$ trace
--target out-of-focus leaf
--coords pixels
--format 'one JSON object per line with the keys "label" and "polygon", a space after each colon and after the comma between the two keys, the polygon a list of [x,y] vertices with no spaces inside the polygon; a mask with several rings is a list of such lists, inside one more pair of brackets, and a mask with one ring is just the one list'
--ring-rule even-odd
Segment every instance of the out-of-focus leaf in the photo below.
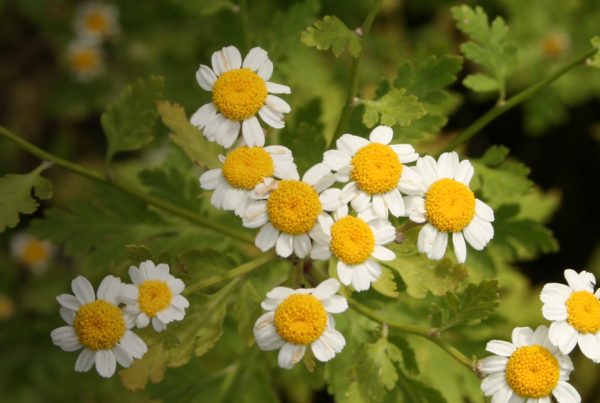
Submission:
{"label": "out-of-focus leaf", "polygon": [[156,108],[156,102],[162,97],[164,85],[164,78],[155,76],[144,79],[139,79],[125,88],[119,95],[115,101],[111,103],[101,117],[101,121],[108,143],[108,148],[106,157],[107,161],[111,160],[115,153],[123,151],[130,151],[139,149],[152,140],[154,128],[158,115]]}
{"label": "out-of-focus leaf", "polygon": [[399,295],[393,273],[386,267],[382,267],[382,271],[380,276],[378,280],[372,284],[373,289],[385,296],[393,298],[399,296]]}
{"label": "out-of-focus leaf", "polygon": [[592,45],[596,50],[596,52],[588,61],[589,65],[599,68],[600,68],[600,36],[594,36],[590,41]]}
{"label": "out-of-focus leaf", "polygon": [[313,26],[309,26],[301,35],[301,41],[306,45],[321,50],[331,49],[337,58],[347,50],[353,57],[358,57],[362,47],[360,39],[356,33],[351,30],[336,16],[325,16],[324,18],[315,22]]}
{"label": "out-of-focus leaf", "polygon": [[233,318],[236,320],[237,324],[238,332],[245,340],[248,346],[251,346],[254,340],[253,329],[254,321],[262,314],[261,305],[260,307],[261,298],[250,281],[247,281],[242,287],[236,298],[232,313]]}
{"label": "out-of-focus leaf", "polygon": [[446,400],[438,390],[418,379],[408,377],[400,368],[398,371],[398,387],[394,390],[394,394],[391,394],[386,402],[407,403],[446,403]]}
{"label": "out-of-focus leaf", "polygon": [[423,105],[416,96],[407,93],[406,89],[402,88],[394,88],[377,100],[363,100],[365,107],[365,112],[363,116],[363,122],[369,129],[379,123],[384,125],[393,126],[397,124],[402,126],[406,126],[426,115],[427,111]]}
{"label": "out-of-focus leaf", "polygon": [[28,174],[9,174],[0,178],[0,233],[6,229],[15,227],[19,221],[19,214],[30,214],[36,211],[39,205],[37,199],[49,199],[52,195],[52,183],[47,179],[41,176],[41,173],[51,165],[48,163],[44,163]]}
{"label": "out-of-focus leaf", "polygon": [[134,360],[133,364],[128,368],[119,371],[119,376],[124,387],[130,391],[141,390],[145,388],[149,380],[154,383],[161,382],[164,378],[168,363],[168,357],[163,350],[163,344],[157,344],[150,347],[142,359]]}
{"label": "out-of-focus leaf", "polygon": [[175,169],[164,170],[158,168],[154,169],[141,171],[138,176],[142,184],[148,188],[151,194],[192,211],[199,211],[201,206],[201,200],[199,199],[200,191],[197,179],[193,180],[184,177],[182,173]]}
{"label": "out-of-focus leaf", "polygon": [[498,82],[494,79],[484,74],[478,73],[467,76],[463,81],[463,85],[472,90],[479,92],[496,91],[499,87]]}
{"label": "out-of-focus leaf", "polygon": [[400,333],[400,332],[390,328],[389,342],[393,344],[400,350],[402,358],[402,363],[405,369],[410,373],[415,374],[419,374],[419,369],[418,364],[416,358],[415,352],[407,340]]}

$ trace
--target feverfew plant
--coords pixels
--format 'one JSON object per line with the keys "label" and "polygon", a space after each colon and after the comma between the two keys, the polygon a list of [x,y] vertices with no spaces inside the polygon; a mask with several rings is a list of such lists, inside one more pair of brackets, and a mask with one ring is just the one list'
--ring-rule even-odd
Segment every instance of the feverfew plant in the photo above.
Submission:
{"label": "feverfew plant", "polygon": [[[514,263],[558,250],[557,240],[543,224],[556,207],[555,197],[530,182],[528,168],[510,156],[507,147],[492,145],[481,156],[466,146],[474,135],[584,61],[599,68],[598,38],[589,50],[557,67],[557,72],[513,94],[510,80],[519,69],[518,47],[502,17],[490,20],[482,8],[459,5],[446,12],[465,36],[460,55],[409,57],[400,52],[387,59],[370,45],[383,33],[376,30],[382,0],[371,1],[361,26],[353,30],[340,18],[329,14],[318,18],[318,0],[307,0],[277,13],[263,25],[247,2],[180,7],[209,23],[219,9],[241,25],[217,43],[201,43],[191,62],[168,74],[137,79],[112,100],[99,119],[107,141],[104,169],[92,168],[47,152],[2,126],[0,136],[45,161],[31,172],[0,177],[0,230],[25,229],[28,235],[15,233],[11,247],[13,260],[53,279],[54,315],[44,336],[65,352],[81,351],[75,359],[65,353],[57,360],[82,373],[94,367],[102,378],[117,374],[124,390],[137,392],[140,399],[224,402],[314,401],[315,390],[325,391],[337,402],[435,402],[480,401],[487,395],[494,402],[580,402],[585,395],[575,388],[580,359],[569,357],[576,345],[593,364],[600,362],[600,297],[593,273],[565,270],[567,284],[547,283],[540,292],[543,307],[514,309],[532,294]],[[116,38],[127,41],[129,25],[119,26],[117,5],[89,2],[75,10],[74,25],[78,38],[67,47],[70,70],[84,82],[112,72],[104,62],[103,41]],[[464,87],[498,97],[496,106],[455,134],[443,128],[462,99],[455,93],[457,77],[465,72]],[[49,205],[55,183],[44,176],[50,168],[64,168],[94,182],[84,194]],[[544,51],[557,53],[575,45],[571,39],[555,44],[544,42]],[[153,149],[131,165],[122,153]],[[159,119],[169,131],[168,139],[156,133]],[[52,298],[41,292],[42,304],[52,304]],[[544,318],[551,324],[528,328]],[[183,78],[178,91],[169,82]],[[69,277],[72,294],[63,293]],[[173,55],[186,51],[173,44]],[[133,50],[134,57],[153,57]],[[121,49],[138,50],[131,42]]]}

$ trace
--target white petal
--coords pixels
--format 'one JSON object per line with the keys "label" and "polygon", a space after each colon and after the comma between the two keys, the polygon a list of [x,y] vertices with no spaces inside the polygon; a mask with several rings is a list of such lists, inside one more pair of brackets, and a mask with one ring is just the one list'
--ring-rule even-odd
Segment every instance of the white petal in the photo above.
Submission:
{"label": "white petal", "polygon": [[185,286],[184,282],[180,279],[179,279],[172,277],[168,280],[167,279],[167,284],[174,295],[178,295],[179,294],[184,290]]}
{"label": "white petal", "polygon": [[459,162],[458,154],[455,152],[449,152],[447,153],[443,153],[438,159],[438,173],[440,178],[454,178]]}
{"label": "white petal", "polygon": [[220,51],[214,51],[211,57],[211,62],[212,68],[214,72],[217,76],[219,76],[225,72],[228,71],[225,66],[224,55],[223,57],[222,50]]}
{"label": "white petal", "polygon": [[262,147],[265,142],[265,135],[262,129],[258,120],[254,115],[242,122],[242,133],[244,140],[248,146],[257,146]]}
{"label": "white petal", "polygon": [[196,79],[198,83],[204,90],[208,91],[212,91],[213,86],[217,78],[217,77],[210,67],[204,65],[200,65],[200,66],[196,73]]}
{"label": "white petal", "polygon": [[371,283],[369,274],[366,267],[363,265],[357,265],[352,268],[353,273],[352,274],[352,286],[357,292],[364,291],[369,289]]}
{"label": "white petal", "polygon": [[161,332],[165,330],[166,328],[166,323],[165,323],[158,318],[158,316],[155,316],[151,321],[153,329],[157,332]]}
{"label": "white petal", "polygon": [[276,251],[277,255],[285,258],[291,255],[293,251],[293,244],[292,235],[285,233],[281,233],[279,237],[276,242]]}
{"label": "white petal", "polygon": [[490,356],[485,358],[480,361],[480,368],[483,373],[488,375],[494,373],[502,372],[505,370],[508,359],[507,357],[495,356]]}
{"label": "white petal", "polygon": [[324,281],[319,284],[314,290],[312,294],[319,300],[324,300],[332,296],[337,293],[340,287],[339,282],[335,279],[331,278]]}
{"label": "white petal", "polygon": [[242,61],[240,52],[236,47],[232,46],[222,48],[222,54],[224,57],[226,71],[237,69],[240,69]]}
{"label": "white petal", "polygon": [[256,237],[255,244],[260,250],[264,252],[272,248],[275,244],[279,235],[279,231],[273,227],[271,223],[267,223],[261,228]]}
{"label": "white petal", "polygon": [[590,359],[595,362],[600,362],[600,334],[592,334],[594,333],[582,334],[580,333],[578,336],[578,344],[583,354]]}
{"label": "white petal", "polygon": [[216,139],[217,143],[225,148],[231,147],[237,139],[239,134],[240,128],[241,125],[239,121],[233,121],[228,119],[224,119],[221,123],[218,129],[218,133]]}
{"label": "white petal", "polygon": [[573,270],[568,269],[564,271],[564,275],[570,287],[575,291],[584,291],[593,292],[593,284],[589,282],[585,276],[581,276]]}
{"label": "white petal", "polygon": [[259,110],[259,114],[265,123],[274,128],[279,129],[284,127],[283,115],[266,105]]}
{"label": "white petal", "polygon": [[572,292],[571,288],[566,285],[558,283],[549,283],[544,286],[540,295],[541,301],[545,304],[560,305],[564,305],[570,296]]}
{"label": "white petal", "polygon": [[291,90],[289,86],[284,85],[271,82],[267,82],[266,84],[267,90],[269,93],[274,94],[290,94]]}
{"label": "white petal", "polygon": [[278,359],[278,364],[281,368],[290,369],[296,364],[301,361],[304,355],[306,347],[303,345],[296,345],[289,343],[285,343],[282,347],[279,352]]}
{"label": "white petal", "polygon": [[191,124],[202,129],[216,116],[217,112],[216,108],[212,102],[205,104],[198,109],[192,116],[190,120]]}
{"label": "white petal", "polygon": [[434,260],[438,260],[442,259],[445,253],[447,247],[448,239],[448,233],[444,232],[437,232],[433,241],[432,246],[430,251],[427,255],[430,259]]}
{"label": "white petal", "polygon": [[557,322],[553,322],[550,326],[548,336],[551,342],[559,347],[560,351],[564,354],[569,354],[573,350],[577,343],[578,337],[578,332],[570,325],[564,321],[559,321]]}
{"label": "white petal", "polygon": [[140,313],[136,318],[135,322],[135,326],[139,328],[144,328],[148,326],[150,322],[150,318],[144,313]]}
{"label": "white petal", "polygon": [[301,180],[313,186],[317,183],[324,177],[330,173],[330,169],[323,163],[319,163],[312,166],[303,176]]}
{"label": "white petal", "polygon": [[373,143],[389,144],[393,137],[393,131],[391,127],[380,125],[375,128],[370,134],[369,139]]}
{"label": "white petal", "polygon": [[320,200],[324,211],[333,211],[339,208],[343,204],[341,200],[341,190],[336,188],[332,188],[326,190],[319,195]]}
{"label": "white petal", "polygon": [[353,275],[353,269],[347,266],[344,262],[340,261],[338,261],[337,266],[337,273],[341,283],[345,285],[350,285],[352,281]]}
{"label": "white petal", "polygon": [[268,59],[268,55],[266,51],[259,47],[253,47],[249,52],[243,61],[243,67],[247,67],[256,72],[262,64]]}
{"label": "white petal", "polygon": [[206,138],[210,141],[216,141],[219,131],[220,127],[223,122],[227,120],[221,113],[217,113],[206,125],[203,129],[203,133]]}
{"label": "white petal", "polygon": [[342,334],[338,330],[327,328],[321,336],[321,337],[311,344],[311,348],[316,359],[322,362],[326,362],[334,358],[335,354],[341,352],[345,344],[345,340]]}
{"label": "white petal", "polygon": [[288,113],[292,110],[290,106],[287,102],[280,98],[274,95],[268,95],[266,99],[265,103],[271,107],[271,108],[280,113]]}
{"label": "white petal", "polygon": [[118,364],[125,368],[128,368],[131,364],[133,360],[131,356],[119,345],[115,345],[112,349],[112,352],[114,355]]}
{"label": "white petal", "polygon": [[292,236],[292,247],[294,252],[297,257],[302,258],[306,257],[310,252],[312,244],[310,237],[306,234]]}
{"label": "white petal", "polygon": [[71,326],[73,323],[76,314],[73,310],[62,307],[61,309],[60,307],[59,313],[61,317],[67,324]]}
{"label": "white petal", "polygon": [[348,304],[347,299],[342,296],[338,295],[334,295],[322,301],[324,307],[327,312],[332,313],[340,313],[346,311],[348,308]]}
{"label": "white petal", "polygon": [[494,213],[492,209],[487,204],[482,201],[478,199],[476,199],[476,204],[475,211],[478,217],[485,221],[492,222],[494,221]]}
{"label": "white petal", "polygon": [[86,372],[90,370],[94,364],[96,353],[86,348],[81,351],[78,357],[75,364],[75,372]]}
{"label": "white petal", "polygon": [[567,319],[568,315],[567,308],[565,304],[544,304],[542,308],[542,314],[545,319],[553,321],[563,321]]}
{"label": "white petal", "polygon": [[257,72],[258,75],[266,82],[271,78],[273,71],[273,63],[268,59],[267,58],[259,68]]}
{"label": "white petal", "polygon": [[382,219],[387,219],[388,215],[388,211],[384,198],[385,197],[381,194],[377,194],[372,196],[372,206],[376,216]]}
{"label": "white petal", "polygon": [[504,373],[495,373],[484,378],[481,384],[481,388],[485,396],[490,396],[495,394],[503,388],[507,388],[506,382],[504,377]]}
{"label": "white petal", "polygon": [[83,276],[79,276],[72,280],[71,287],[76,297],[82,305],[91,302],[95,300],[95,295],[94,290],[90,282]]}
{"label": "white petal", "polygon": [[526,327],[514,327],[512,334],[512,344],[517,348],[525,346],[532,344],[533,332],[532,328]]}
{"label": "white petal", "polygon": [[427,156],[422,157],[417,160],[416,167],[417,170],[423,179],[426,188],[428,189],[431,185],[431,184],[439,179],[436,162],[431,156],[425,155]]}
{"label": "white petal", "polygon": [[222,171],[221,169],[213,169],[207,171],[200,176],[200,187],[206,190],[211,190],[215,189],[219,184],[223,182]]}
{"label": "white petal", "polygon": [[131,284],[123,284],[120,289],[120,300],[125,303],[132,304],[136,303],[137,302],[139,293],[138,294],[138,289],[135,285]]}
{"label": "white petal", "polygon": [[396,258],[395,253],[391,250],[383,246],[377,245],[376,245],[372,253],[372,256],[377,259],[381,261],[392,261]]}
{"label": "white petal", "polygon": [[109,275],[104,278],[100,284],[97,293],[98,299],[102,299],[115,305],[119,303],[118,299],[121,289],[121,280],[115,276]]}
{"label": "white petal", "polygon": [[458,263],[465,263],[467,253],[465,241],[462,232],[456,232],[452,234],[452,239],[454,250]]}
{"label": "white petal", "polygon": [[327,260],[331,258],[331,251],[328,245],[317,244],[313,246],[313,247],[310,254],[310,257],[315,260]]}
{"label": "white petal", "polygon": [[116,360],[114,354],[109,350],[97,350],[95,356],[95,365],[98,372],[101,376],[106,378],[111,377],[114,373],[116,369]]}
{"label": "white petal", "polygon": [[324,154],[323,162],[331,169],[336,171],[346,166],[350,165],[351,159],[350,155],[342,151],[335,149],[331,150],[327,150]]}
{"label": "white petal", "polygon": [[61,294],[56,298],[60,305],[63,307],[73,311],[77,311],[81,305],[81,304],[78,299],[74,296],[69,294]]}
{"label": "white petal", "polygon": [[[396,231],[394,227],[390,225],[386,225],[379,227],[373,228],[373,232],[375,239],[376,245],[384,245],[390,243],[396,239]],[[368,223],[373,224],[373,220]]]}
{"label": "white petal", "polygon": [[454,179],[459,182],[463,183],[464,185],[468,186],[474,174],[474,169],[471,163],[467,160],[462,160],[459,164],[456,171]]}
{"label": "white petal", "polygon": [[256,342],[259,347],[260,348],[265,351],[271,351],[282,347],[285,342],[278,334],[273,323],[274,312],[267,312],[259,317],[254,326],[253,331]]}
{"label": "white petal", "polygon": [[557,399],[558,403],[581,403],[581,397],[577,390],[573,386],[568,383],[563,381],[559,381],[557,385],[552,392],[553,396]]}
{"label": "white petal", "polygon": [[[371,196],[362,191],[359,190],[354,198],[350,201],[353,209],[358,212],[362,212],[371,207]],[[342,200],[344,200],[344,191],[345,187],[342,191]],[[354,184],[354,182],[351,183]]]}
{"label": "white petal", "polygon": [[513,344],[505,341],[499,340],[490,340],[486,346],[486,350],[494,354],[505,357],[510,357],[516,349]]}
{"label": "white petal", "polygon": [[350,134],[343,134],[336,142],[337,149],[346,153],[352,156],[360,149],[370,144],[368,140],[364,138]]}
{"label": "white petal", "polygon": [[404,202],[400,193],[397,189],[393,189],[393,190],[389,192],[384,195],[385,202],[390,213],[395,217],[405,216],[406,211]]}

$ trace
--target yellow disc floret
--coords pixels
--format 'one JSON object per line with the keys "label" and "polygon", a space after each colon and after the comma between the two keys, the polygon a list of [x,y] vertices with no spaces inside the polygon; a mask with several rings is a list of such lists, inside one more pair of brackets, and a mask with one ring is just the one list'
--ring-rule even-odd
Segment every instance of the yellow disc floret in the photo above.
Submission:
{"label": "yellow disc floret", "polygon": [[403,167],[397,155],[391,147],[387,145],[376,143],[372,143],[360,149],[352,159],[352,178],[356,183],[359,189],[370,194],[379,194],[388,192],[396,187],[401,176]]}
{"label": "yellow disc floret", "polygon": [[507,363],[505,375],[507,383],[515,393],[522,397],[529,398],[539,398],[549,396],[558,383],[560,371],[557,359],[552,354],[548,349],[538,345],[532,345],[519,348],[512,354]]}
{"label": "yellow disc floret", "polygon": [[273,175],[274,171],[274,165],[273,160],[267,151],[260,147],[248,147],[244,146],[231,151],[227,156],[223,165],[223,175],[230,185],[235,188],[251,190],[265,178]]}
{"label": "yellow disc floret", "polygon": [[265,103],[266,98],[268,94],[265,81],[249,68],[243,68],[228,71],[219,76],[213,87],[212,99],[218,110],[221,113],[228,119],[240,121],[255,115]]}
{"label": "yellow disc floret", "polygon": [[33,238],[28,240],[25,244],[23,249],[21,258],[24,263],[28,265],[34,265],[42,262],[48,259],[49,255],[49,250],[47,246],[42,242]]}
{"label": "yellow disc floret", "polygon": [[293,294],[280,303],[275,312],[274,319],[274,323],[277,331],[281,338],[287,342],[302,345],[307,345],[318,339],[326,328],[327,322],[327,315],[322,303],[315,296],[308,294]]}
{"label": "yellow disc floret", "polygon": [[159,312],[168,307],[172,299],[172,293],[167,283],[161,280],[145,280],[139,287],[139,294],[138,299],[141,311],[150,317],[154,317]]}
{"label": "yellow disc floret", "polygon": [[75,70],[81,71],[85,71],[92,70],[98,63],[98,57],[95,51],[88,49],[82,49],[77,52],[72,56],[71,61],[72,65]]}
{"label": "yellow disc floret", "polygon": [[568,321],[579,333],[596,333],[600,331],[600,300],[590,292],[586,291],[576,291],[578,292],[573,292],[566,302],[568,317]]}
{"label": "yellow disc floret", "polygon": [[426,194],[425,199],[425,206],[427,218],[440,232],[458,232],[465,228],[471,221],[475,213],[475,197],[472,191],[465,185],[452,179],[446,178],[437,181],[432,184]]}
{"label": "yellow disc floret", "polygon": [[308,233],[313,227],[317,220],[318,215],[322,212],[322,207],[317,192],[308,184],[300,181],[292,180],[282,180],[274,191],[270,195],[267,202],[267,209],[269,218],[272,225],[279,230],[285,233],[296,235]]}
{"label": "yellow disc floret", "polygon": [[349,265],[355,265],[365,262],[370,256],[373,251],[375,245],[375,241],[373,233],[369,225],[359,218],[347,216],[334,223],[331,228],[331,238],[330,247],[334,255],[340,260]]}
{"label": "yellow disc floret", "polygon": [[80,307],[76,314],[73,324],[76,333],[81,344],[92,351],[111,349],[120,341],[124,334],[126,329],[122,311],[115,305],[103,300],[96,300]]}
{"label": "yellow disc floret", "polygon": [[101,33],[105,31],[108,25],[107,18],[104,13],[100,12],[92,12],[86,16],[86,25],[88,29],[92,31]]}

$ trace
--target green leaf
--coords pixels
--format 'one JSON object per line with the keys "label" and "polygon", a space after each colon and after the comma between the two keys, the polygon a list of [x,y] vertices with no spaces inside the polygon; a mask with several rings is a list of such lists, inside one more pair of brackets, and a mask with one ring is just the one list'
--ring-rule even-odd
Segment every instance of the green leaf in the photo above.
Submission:
{"label": "green leaf", "polygon": [[397,370],[395,364],[402,362],[402,352],[385,338],[380,338],[377,342],[365,344],[358,350],[357,362],[358,360],[357,374],[359,385],[364,398],[374,401],[382,401],[388,391],[394,389],[398,378]]}
{"label": "green leaf", "polygon": [[397,124],[402,126],[406,126],[426,115],[427,111],[416,96],[408,94],[405,88],[394,88],[377,100],[364,100],[365,110],[363,117],[363,122],[369,129],[379,123],[384,125],[393,126]]}
{"label": "green leaf", "polygon": [[148,188],[150,194],[171,202],[192,211],[199,211],[202,205],[197,177],[193,179],[184,177],[183,173],[173,168],[166,170],[159,168],[141,171],[138,176],[142,184]]}
{"label": "green leaf", "polygon": [[495,91],[499,89],[499,84],[497,80],[486,75],[479,73],[468,75],[463,81],[463,85],[472,90],[479,92]]}
{"label": "green leaf", "polygon": [[389,341],[399,349],[401,353],[402,363],[405,369],[409,372],[413,374],[419,374],[419,369],[418,364],[416,358],[415,352],[407,340],[399,334],[399,332],[394,329],[390,329]]}
{"label": "green leaf", "polygon": [[139,245],[133,244],[131,245],[126,245],[125,247],[126,251],[126,255],[129,261],[134,265],[138,265],[138,264],[147,260],[153,260],[153,255],[151,250],[145,245]]}
{"label": "green leaf", "polygon": [[116,152],[137,150],[152,141],[154,128],[158,115],[156,108],[156,102],[162,97],[164,85],[164,78],[155,76],[144,79],[139,79],[125,88],[119,95],[115,101],[111,103],[101,117],[101,123],[108,141],[108,148],[106,158],[109,162]]}
{"label": "green leaf", "polygon": [[590,41],[592,45],[596,50],[596,53],[589,59],[588,60],[588,64],[594,67],[600,68],[600,36],[594,36]]}
{"label": "green leaf", "polygon": [[478,284],[469,284],[465,290],[459,293],[449,292],[444,296],[440,298],[440,302],[434,304],[430,307],[431,317],[431,324],[441,332],[453,327],[465,324],[471,325],[479,323],[484,319],[490,316],[499,304],[499,285],[497,280],[485,280]]}
{"label": "green leaf", "polygon": [[130,367],[119,371],[119,377],[124,387],[130,391],[141,390],[145,388],[149,380],[153,383],[157,383],[163,381],[168,362],[168,356],[163,350],[163,344],[158,344],[149,347],[147,352],[142,359],[134,360]]}
{"label": "green leaf", "polygon": [[399,296],[396,283],[392,271],[386,267],[382,267],[382,271],[380,276],[378,280],[372,284],[373,288],[378,292],[383,295],[389,297],[394,298]]}
{"label": "green leaf", "polygon": [[353,57],[358,57],[362,48],[361,41],[357,34],[349,29],[337,16],[325,16],[324,18],[315,22],[313,26],[309,26],[301,34],[301,42],[310,47],[314,47],[319,50],[326,50],[331,48],[337,58],[347,50]]}
{"label": "green leaf", "polygon": [[237,323],[238,334],[245,340],[247,345],[251,346],[254,341],[253,328],[254,322],[262,313],[261,304],[261,298],[255,288],[249,280],[242,287],[236,298],[233,308],[232,315]]}
{"label": "green leaf", "polygon": [[168,101],[158,101],[158,112],[162,121],[172,132],[169,137],[176,145],[180,147],[195,164],[205,168],[215,168],[221,166],[217,156],[223,152],[221,147],[214,143],[207,140],[199,129],[192,125],[189,120],[183,107]]}
{"label": "green leaf", "polygon": [[388,401],[398,403],[446,403],[446,401],[440,392],[422,381],[414,378],[408,377],[402,370],[398,370],[398,386]]}
{"label": "green leaf", "polygon": [[45,162],[28,174],[8,174],[0,178],[0,233],[7,228],[13,228],[19,223],[19,214],[31,214],[36,211],[39,205],[38,200],[50,199],[52,195],[52,183],[40,174],[52,164]]}

